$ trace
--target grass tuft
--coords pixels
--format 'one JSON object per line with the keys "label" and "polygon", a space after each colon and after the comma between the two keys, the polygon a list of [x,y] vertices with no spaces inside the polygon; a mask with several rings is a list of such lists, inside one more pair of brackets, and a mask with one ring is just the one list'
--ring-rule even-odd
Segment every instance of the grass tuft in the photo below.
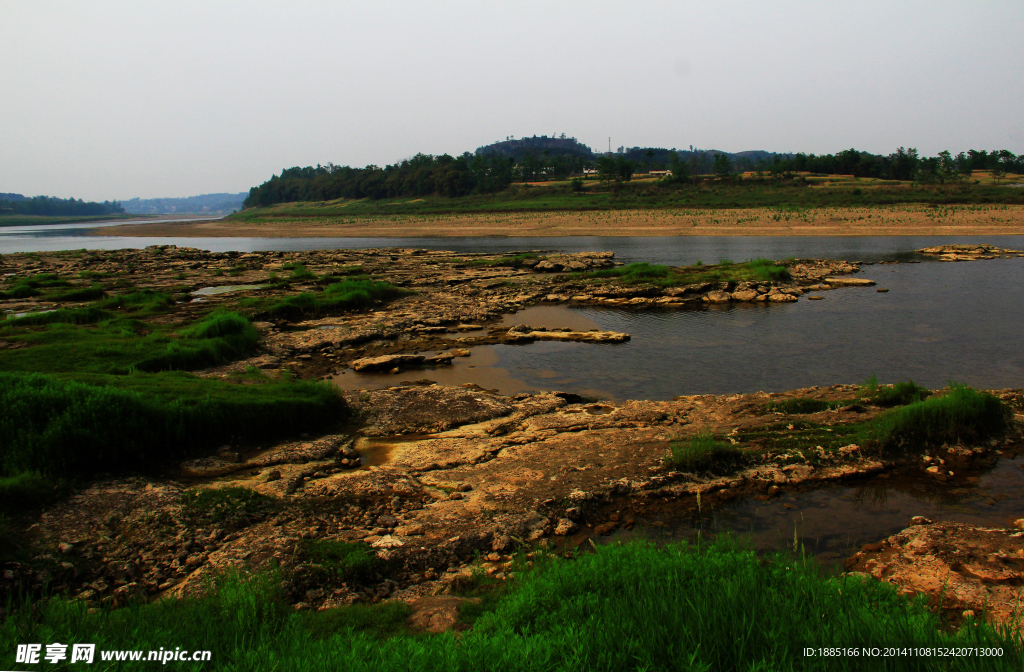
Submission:
{"label": "grass tuft", "polygon": [[741,460],[742,454],[739,448],[733,444],[715,439],[709,431],[692,437],[687,440],[673,442],[670,447],[670,453],[666,460],[666,465],[671,468],[691,472],[699,472],[733,468]]}
{"label": "grass tuft", "polygon": [[932,397],[887,411],[866,425],[863,437],[864,441],[887,453],[917,451],[947,443],[975,444],[1001,434],[1009,427],[1012,416],[1010,409],[997,398],[989,393],[979,392],[965,385],[951,383],[948,394]]}

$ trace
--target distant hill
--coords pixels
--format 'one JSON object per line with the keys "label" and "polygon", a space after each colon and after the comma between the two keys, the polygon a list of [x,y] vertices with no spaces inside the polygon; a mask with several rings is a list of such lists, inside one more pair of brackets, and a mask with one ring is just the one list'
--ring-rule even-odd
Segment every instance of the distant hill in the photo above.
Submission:
{"label": "distant hill", "polygon": [[11,193],[0,193],[0,201],[22,201],[27,200],[25,196],[21,194]]}
{"label": "distant hill", "polygon": [[[710,172],[715,154],[725,154],[738,169],[753,170],[759,161],[770,163],[775,156],[785,159],[792,158],[792,154],[771,152],[760,150],[733,152],[714,150],[641,147],[620,147],[611,152],[641,165],[656,168],[666,168],[670,163],[674,152],[682,162],[693,164],[695,171]],[[486,156],[495,155],[513,157],[518,164],[529,154],[537,158],[544,156],[552,158],[562,156],[579,157],[586,161],[594,161],[606,152],[595,152],[589,147],[563,134],[557,137],[544,135],[501,141],[477,148],[474,154]]]}
{"label": "distant hill", "polygon": [[529,153],[538,156],[547,152],[549,156],[579,156],[589,159],[593,157],[594,153],[591,148],[578,142],[575,138],[568,138],[563,134],[559,137],[535,136],[531,138],[511,139],[490,144],[476,149],[474,154],[483,156],[497,155],[514,157],[518,161]]}
{"label": "distant hill", "polygon": [[179,198],[166,198],[146,199],[134,198],[120,202],[126,212],[137,214],[228,214],[236,210],[240,210],[248,192],[236,193],[218,193]]}

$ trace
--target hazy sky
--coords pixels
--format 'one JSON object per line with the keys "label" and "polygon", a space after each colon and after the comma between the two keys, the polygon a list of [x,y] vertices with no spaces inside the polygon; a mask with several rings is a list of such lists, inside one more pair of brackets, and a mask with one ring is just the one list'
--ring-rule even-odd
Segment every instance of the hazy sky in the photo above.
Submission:
{"label": "hazy sky", "polygon": [[827,153],[851,147],[885,154],[905,145],[926,154],[980,148],[1024,152],[1024,57],[1024,3],[1020,0],[833,2],[812,1],[538,2],[300,2],[186,2],[63,2],[0,0],[0,191],[102,200],[245,191],[286,167],[330,162],[356,166],[393,163],[418,152],[455,154],[511,136],[565,133],[596,149],[624,145]]}

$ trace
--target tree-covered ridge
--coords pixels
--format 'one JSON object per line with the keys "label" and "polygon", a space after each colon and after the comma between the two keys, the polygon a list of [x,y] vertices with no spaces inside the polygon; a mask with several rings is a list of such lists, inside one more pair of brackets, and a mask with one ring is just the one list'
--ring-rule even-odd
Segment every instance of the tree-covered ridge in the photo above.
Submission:
{"label": "tree-covered ridge", "polygon": [[258,187],[252,187],[243,207],[265,206],[285,202],[334,200],[340,198],[369,198],[373,199],[437,195],[451,197],[480,193],[492,193],[505,189],[513,181],[515,164],[514,159],[498,156],[475,156],[467,152],[457,158],[446,154],[437,156],[420,154],[396,164],[380,167],[373,165],[361,168],[333,165],[286,169]]}
{"label": "tree-covered ridge", "polygon": [[517,139],[510,137],[505,140],[480,147],[475,150],[475,155],[496,155],[511,156],[520,162],[527,154],[541,155],[545,153],[550,156],[570,155],[591,159],[595,157],[595,153],[588,146],[578,142],[575,138],[567,138],[563,132],[559,137],[542,135]]}
{"label": "tree-covered ridge", "polygon": [[[81,199],[62,199],[45,196],[37,196],[32,198],[10,199],[0,199],[0,217],[7,215],[62,216],[91,216],[123,213],[124,209],[118,201],[86,202]],[[3,194],[3,196],[21,196],[18,194]]]}
{"label": "tree-covered ridge", "polygon": [[721,178],[748,172],[774,177],[798,173],[835,174],[877,179],[942,183],[966,180],[975,171],[986,170],[996,179],[1007,173],[1024,173],[1024,155],[1018,156],[1009,151],[971,150],[954,155],[947,150],[934,157],[921,157],[915,149],[900,148],[887,156],[851,149],[823,155],[758,151],[730,153],[715,150],[620,147],[614,152],[598,154],[564,134],[560,137],[539,136],[501,141],[455,157],[418,154],[412,158],[383,168],[373,165],[360,168],[333,165],[285,169],[260,186],[252,188],[242,206],[246,208],[305,201],[327,201],[343,198],[357,199],[416,198],[431,196],[454,197],[502,192],[514,181],[560,180],[583,175],[585,170],[594,170],[603,180],[628,181],[634,174],[671,170],[664,183],[686,183],[711,175]]}

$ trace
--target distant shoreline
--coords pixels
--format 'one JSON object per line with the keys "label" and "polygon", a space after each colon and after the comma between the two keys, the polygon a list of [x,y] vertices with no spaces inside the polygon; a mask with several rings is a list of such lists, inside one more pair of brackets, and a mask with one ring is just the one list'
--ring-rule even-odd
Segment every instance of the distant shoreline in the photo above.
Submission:
{"label": "distant shoreline", "polygon": [[789,215],[769,208],[742,208],[723,210],[621,210],[574,212],[377,216],[354,218],[315,218],[266,220],[192,220],[175,223],[159,222],[108,227],[91,233],[104,236],[263,237],[462,237],[475,236],[526,237],[599,236],[626,237],[679,236],[855,236],[938,235],[1024,235],[1024,205],[992,205],[939,208],[922,205],[847,208],[820,208]]}

